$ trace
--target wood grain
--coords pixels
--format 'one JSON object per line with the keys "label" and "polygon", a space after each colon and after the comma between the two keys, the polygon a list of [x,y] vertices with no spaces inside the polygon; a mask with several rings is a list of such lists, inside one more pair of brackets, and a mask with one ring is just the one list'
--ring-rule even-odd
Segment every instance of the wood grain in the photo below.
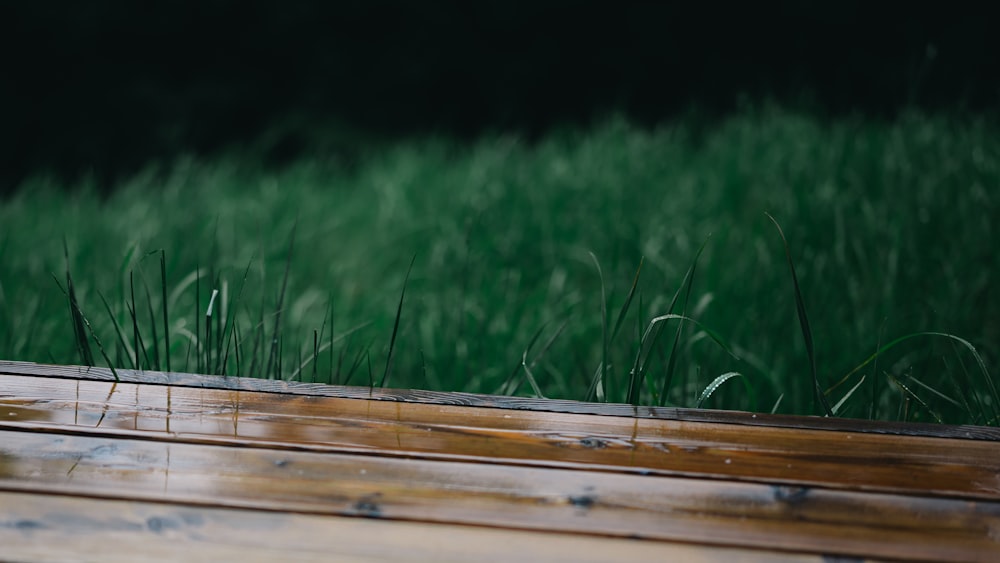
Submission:
{"label": "wood grain", "polygon": [[340,454],[260,449],[10,431],[0,431],[0,491],[68,495],[326,515],[487,526],[498,528],[759,548],[841,555],[887,557],[915,560],[994,560],[1000,556],[1000,503],[931,498],[681,478]]}
{"label": "wood grain", "polygon": [[107,369],[0,362],[0,559],[61,560],[88,557],[103,561],[147,558],[185,560],[470,560],[749,559],[869,557],[915,560],[1000,561],[1000,461],[997,429],[884,423],[685,409],[660,409],[492,396],[344,387],[168,373],[120,371],[117,384]]}
{"label": "wood grain", "polygon": [[576,563],[615,561],[673,561],[822,562],[822,557],[766,551],[664,542],[644,542],[625,539],[462,526],[234,509],[207,508],[198,506],[0,492],[0,543],[4,560],[59,561],[86,559],[108,563],[174,560],[215,562],[238,561],[243,563],[285,561],[316,562],[341,561],[488,561],[519,563],[537,561]]}
{"label": "wood grain", "polygon": [[[288,394],[295,395],[320,396],[445,405],[456,405],[517,410],[647,418],[682,421],[805,429],[1000,441],[1000,428],[968,425],[944,425],[920,423],[875,422],[862,420],[679,408],[651,407],[559,400],[414,390],[378,389],[244,378],[118,369],[117,373],[123,382]],[[102,381],[115,381],[110,369],[97,367],[64,366],[0,360],[0,374],[22,375]]]}
{"label": "wood grain", "polygon": [[1000,458],[995,442],[825,431],[527,411],[498,411],[493,409],[307,396],[17,376],[0,376],[0,428],[245,446],[470,461],[651,474],[694,476],[776,484],[1000,500]]}

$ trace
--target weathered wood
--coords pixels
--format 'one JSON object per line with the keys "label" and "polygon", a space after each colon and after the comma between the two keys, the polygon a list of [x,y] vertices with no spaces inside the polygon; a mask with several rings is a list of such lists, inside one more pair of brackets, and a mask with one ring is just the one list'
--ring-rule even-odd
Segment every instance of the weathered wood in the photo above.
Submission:
{"label": "weathered wood", "polygon": [[0,491],[70,495],[386,519],[478,525],[501,528],[659,540],[845,555],[901,558],[915,560],[988,560],[1000,557],[1000,503],[919,497],[654,476],[340,454],[243,448],[10,431],[0,431]]}
{"label": "weathered wood", "polygon": [[520,563],[527,561],[576,562],[637,561],[735,561],[822,562],[822,557],[766,551],[664,542],[645,542],[626,539],[488,528],[311,515],[132,501],[128,502],[53,495],[31,495],[20,493],[0,493],[0,555],[4,560],[65,561],[82,559],[109,563],[174,560],[224,562],[288,561],[307,562],[350,561],[490,561]]}
{"label": "weathered wood", "polygon": [[654,474],[698,476],[768,483],[1000,500],[1000,457],[994,442],[808,430],[541,412],[503,411],[465,407],[219,390],[16,376],[0,376],[0,428],[219,444],[416,457]]}
{"label": "weathered wood", "polygon": [[136,552],[171,559],[244,559],[547,559],[774,558],[798,553],[902,559],[991,561],[1000,559],[1000,456],[996,455],[997,429],[880,423],[683,409],[657,409],[515,398],[342,387],[218,377],[121,371],[118,384],[107,370],[0,362],[0,559],[65,559],[83,553],[101,560],[135,559]]}
{"label": "weathered wood", "polygon": [[[460,393],[339,386],[248,378],[196,375],[172,372],[140,371],[118,369],[117,373],[123,382],[288,394],[393,401],[410,403],[443,404],[531,411],[663,419],[680,421],[870,433],[1000,441],[1000,428],[969,425],[943,425],[920,423],[875,422],[851,419],[797,416],[698,409],[635,406],[620,404],[592,403],[572,401]],[[97,367],[63,366],[0,360],[0,374],[22,375],[102,381],[113,381],[114,377],[109,369]]]}

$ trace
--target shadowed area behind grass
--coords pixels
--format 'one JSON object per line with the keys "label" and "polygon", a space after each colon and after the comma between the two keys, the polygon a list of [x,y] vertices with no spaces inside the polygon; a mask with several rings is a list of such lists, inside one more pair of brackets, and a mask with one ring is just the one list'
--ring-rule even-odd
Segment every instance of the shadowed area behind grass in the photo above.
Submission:
{"label": "shadowed area behind grass", "polygon": [[[998,269],[997,238],[1000,127],[986,118],[907,115],[891,123],[844,119],[827,122],[774,108],[744,113],[707,128],[683,120],[648,131],[613,118],[592,129],[556,132],[534,143],[498,134],[465,146],[442,138],[414,139],[371,155],[350,173],[319,156],[301,159],[278,171],[265,171],[243,156],[151,166],[102,200],[85,184],[66,193],[41,177],[28,183],[0,209],[0,358],[81,363],[69,304],[50,274],[65,280],[62,237],[68,240],[72,281],[79,306],[115,363],[132,368],[139,347],[139,365],[165,367],[159,248],[165,251],[171,369],[341,382],[376,384],[391,371],[392,386],[487,392],[533,393],[529,374],[545,396],[584,399],[597,376],[602,400],[626,401],[632,380],[642,382],[638,402],[819,414],[783,242],[765,212],[777,219],[787,238],[816,350],[817,381],[839,416],[995,424],[999,401],[969,348],[948,337],[917,337],[901,342],[851,374],[881,346],[909,333],[935,331],[956,335],[977,346],[987,368],[996,365],[1000,305],[990,283]],[[652,319],[670,313],[656,342],[640,341]],[[688,295],[678,292],[703,243]],[[117,332],[98,292],[105,296],[121,328]],[[204,317],[214,288],[219,291],[211,318]],[[272,345],[278,358],[270,372],[264,367]],[[642,380],[629,377],[635,365],[646,365]],[[658,396],[667,372],[671,374],[666,397]],[[295,224],[294,252],[285,266]],[[408,264],[416,258],[402,296]],[[607,302],[602,314],[602,276]]]}

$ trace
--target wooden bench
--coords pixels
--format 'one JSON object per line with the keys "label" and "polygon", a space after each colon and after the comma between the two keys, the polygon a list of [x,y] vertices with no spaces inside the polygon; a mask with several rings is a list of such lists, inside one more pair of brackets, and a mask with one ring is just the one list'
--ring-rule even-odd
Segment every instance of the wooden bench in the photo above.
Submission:
{"label": "wooden bench", "polygon": [[0,361],[0,559],[132,561],[155,559],[230,561],[278,560],[499,560],[508,561],[813,560],[864,557],[917,560],[1000,561],[1000,429],[891,423],[668,408],[651,408],[464,394],[390,390],[120,370],[118,383],[107,369]]}

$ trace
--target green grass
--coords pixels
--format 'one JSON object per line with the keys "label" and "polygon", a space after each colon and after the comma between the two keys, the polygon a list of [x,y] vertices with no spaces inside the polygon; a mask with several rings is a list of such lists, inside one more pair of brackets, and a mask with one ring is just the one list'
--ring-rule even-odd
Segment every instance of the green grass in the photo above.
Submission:
{"label": "green grass", "polygon": [[515,136],[490,135],[470,144],[439,138],[412,139],[373,152],[351,170],[317,154],[279,170],[263,170],[247,155],[152,165],[102,199],[86,181],[67,190],[42,176],[28,183],[0,208],[0,358],[165,369],[367,385],[538,395],[560,398],[817,414],[883,419],[997,424],[1000,401],[990,371],[1000,350],[1000,300],[990,286],[1000,269],[1000,126],[987,118],[906,115],[891,123],[844,118],[830,121],[766,108],[707,125],[687,118],[649,131],[612,118],[590,129],[559,131],[531,144]]}

